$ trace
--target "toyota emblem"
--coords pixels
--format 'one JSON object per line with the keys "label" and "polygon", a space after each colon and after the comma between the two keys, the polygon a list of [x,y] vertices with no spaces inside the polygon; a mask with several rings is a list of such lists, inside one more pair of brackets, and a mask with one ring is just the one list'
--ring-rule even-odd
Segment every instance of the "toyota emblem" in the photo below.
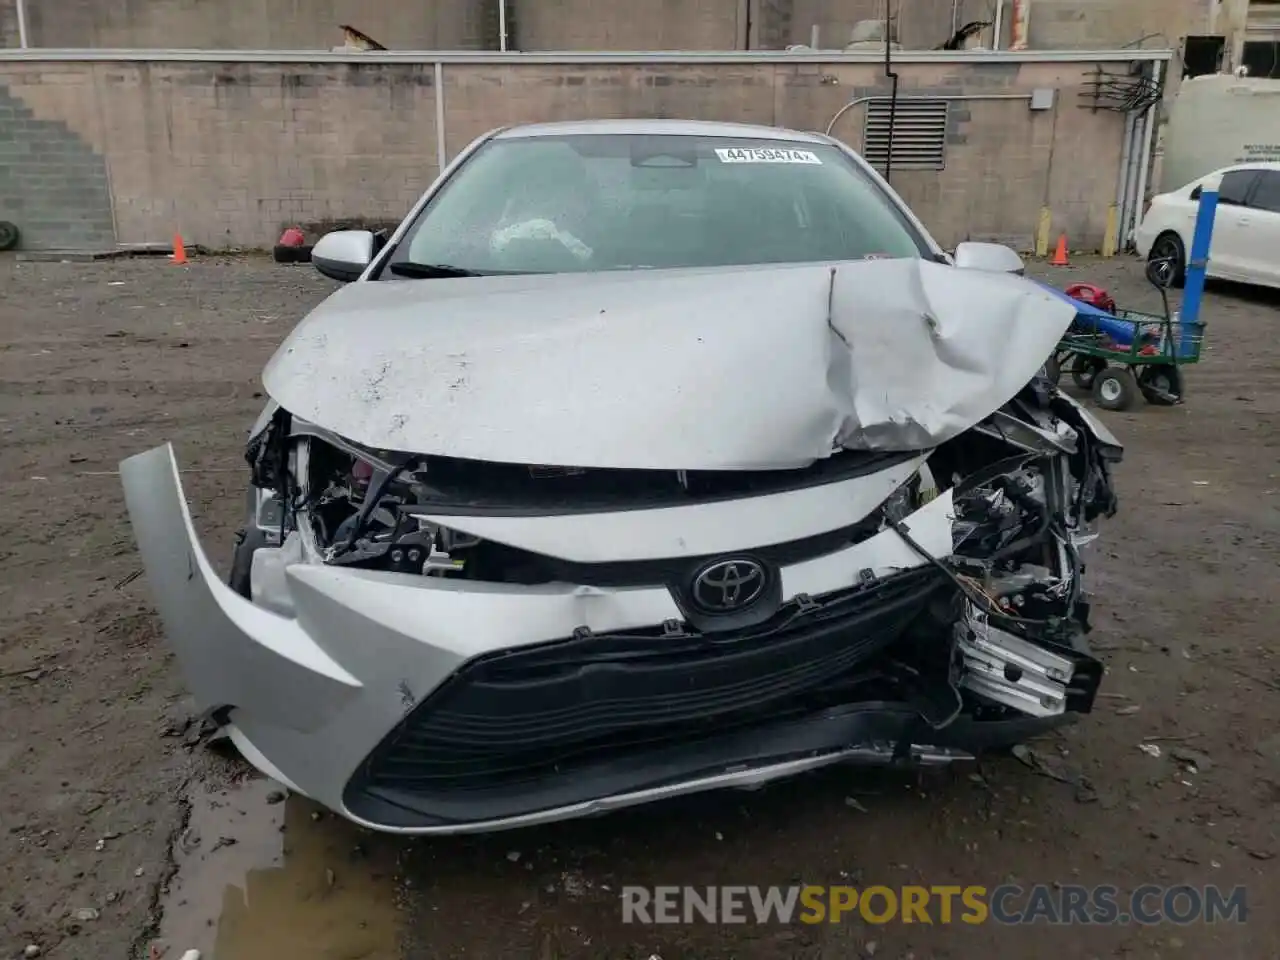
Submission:
{"label": "toyota emblem", "polygon": [[692,599],[697,606],[708,613],[731,613],[745,609],[761,597],[767,586],[766,569],[758,562],[744,558],[717,560],[703,568],[695,575],[692,585]]}

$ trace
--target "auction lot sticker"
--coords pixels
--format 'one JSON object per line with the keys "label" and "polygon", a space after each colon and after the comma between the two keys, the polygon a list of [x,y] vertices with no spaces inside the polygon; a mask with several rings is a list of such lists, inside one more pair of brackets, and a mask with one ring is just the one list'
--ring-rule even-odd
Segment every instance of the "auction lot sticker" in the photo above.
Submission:
{"label": "auction lot sticker", "polygon": [[821,165],[822,160],[812,151],[777,148],[716,148],[715,153],[722,163],[767,163],[812,164]]}

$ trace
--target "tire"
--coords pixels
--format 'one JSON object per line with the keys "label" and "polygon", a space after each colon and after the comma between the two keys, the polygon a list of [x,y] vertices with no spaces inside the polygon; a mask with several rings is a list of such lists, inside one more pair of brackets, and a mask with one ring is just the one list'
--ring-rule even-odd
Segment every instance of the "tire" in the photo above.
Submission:
{"label": "tire", "polygon": [[1092,391],[1095,402],[1103,409],[1113,411],[1123,411],[1131,408],[1139,395],[1138,385],[1132,374],[1127,369],[1112,367],[1108,367],[1097,374],[1094,379]]}
{"label": "tire", "polygon": [[275,245],[273,249],[273,258],[276,263],[293,263],[297,262],[297,248],[283,245]]}
{"label": "tire", "polygon": [[258,549],[269,545],[265,534],[255,526],[243,527],[236,533],[232,564],[228,584],[236,593],[247,599],[252,599],[251,586],[251,574],[253,555]]}
{"label": "tire", "polygon": [[1180,369],[1175,365],[1153,365],[1143,367],[1138,378],[1139,387],[1148,403],[1158,406],[1171,406],[1181,402],[1183,391],[1183,383]]}
{"label": "tire", "polygon": [[1176,233],[1166,232],[1159,235],[1153,243],[1148,256],[1148,263],[1155,261],[1167,259],[1172,261],[1174,272],[1169,286],[1175,288],[1181,288],[1185,285],[1187,263],[1185,247],[1181,239]]}
{"label": "tire", "polygon": [[1071,379],[1076,386],[1085,391],[1091,391],[1097,374],[1106,366],[1105,361],[1099,358],[1077,355],[1072,359]]}
{"label": "tire", "polygon": [[7,251],[16,247],[20,238],[20,232],[17,226],[11,222],[5,221],[0,221],[0,252]]}

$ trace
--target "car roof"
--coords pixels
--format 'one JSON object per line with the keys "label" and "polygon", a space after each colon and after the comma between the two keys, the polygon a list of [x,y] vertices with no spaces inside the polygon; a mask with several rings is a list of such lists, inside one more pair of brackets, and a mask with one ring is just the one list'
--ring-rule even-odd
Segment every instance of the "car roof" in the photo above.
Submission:
{"label": "car roof", "polygon": [[818,144],[830,142],[820,134],[762,125],[692,120],[630,119],[605,120],[554,122],[522,125],[505,128],[494,135],[496,139],[518,139],[551,136],[586,135],[680,135],[735,138],[745,138]]}
{"label": "car roof", "polygon": [[1199,185],[1211,176],[1222,176],[1228,173],[1242,171],[1275,171],[1280,172],[1280,162],[1274,161],[1257,161],[1240,163],[1216,169],[1208,173],[1199,176],[1176,188],[1166,191],[1164,195],[1174,195]]}
{"label": "car roof", "polygon": [[[1274,161],[1256,161],[1239,163],[1216,170],[1214,174],[1220,174],[1244,170],[1259,170],[1280,171],[1280,162]],[[1212,174],[1207,174],[1204,176],[1211,176]],[[1205,177],[1199,177],[1202,181]]]}

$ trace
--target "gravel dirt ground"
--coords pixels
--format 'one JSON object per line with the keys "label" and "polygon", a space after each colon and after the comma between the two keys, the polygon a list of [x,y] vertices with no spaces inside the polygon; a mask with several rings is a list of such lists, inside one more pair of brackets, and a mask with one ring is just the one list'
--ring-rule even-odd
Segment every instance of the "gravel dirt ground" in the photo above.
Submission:
{"label": "gravel dirt ground", "polygon": [[[1186,405],[1102,415],[1129,448],[1118,478],[1122,512],[1106,526],[1090,560],[1099,647],[1110,668],[1095,715],[1037,746],[1039,773],[1010,757],[926,777],[840,770],[745,795],[717,795],[587,822],[475,839],[408,843],[362,834],[252,775],[243,763],[190,743],[190,707],[149,605],[115,472],[119,459],[169,439],[175,442],[192,508],[210,554],[224,562],[242,506],[244,436],[261,403],[260,368],[291,325],[333,288],[311,270],[254,259],[202,259],[183,269],[158,260],[31,264],[0,258],[0,528],[0,795],[0,957],[19,957],[30,944],[51,958],[177,957],[194,946],[221,960],[449,958],[940,958],[1280,957],[1280,663],[1275,648],[1280,566],[1280,298],[1234,288],[1212,288],[1204,313],[1211,324],[1205,362],[1189,371]],[[1246,924],[1068,927],[849,922],[816,926],[623,925],[617,892],[623,885],[794,884],[996,884],[1247,885],[1249,913]],[[1124,259],[1041,272],[1059,282],[1083,278],[1106,285],[1123,305],[1156,305],[1138,264]]]}

